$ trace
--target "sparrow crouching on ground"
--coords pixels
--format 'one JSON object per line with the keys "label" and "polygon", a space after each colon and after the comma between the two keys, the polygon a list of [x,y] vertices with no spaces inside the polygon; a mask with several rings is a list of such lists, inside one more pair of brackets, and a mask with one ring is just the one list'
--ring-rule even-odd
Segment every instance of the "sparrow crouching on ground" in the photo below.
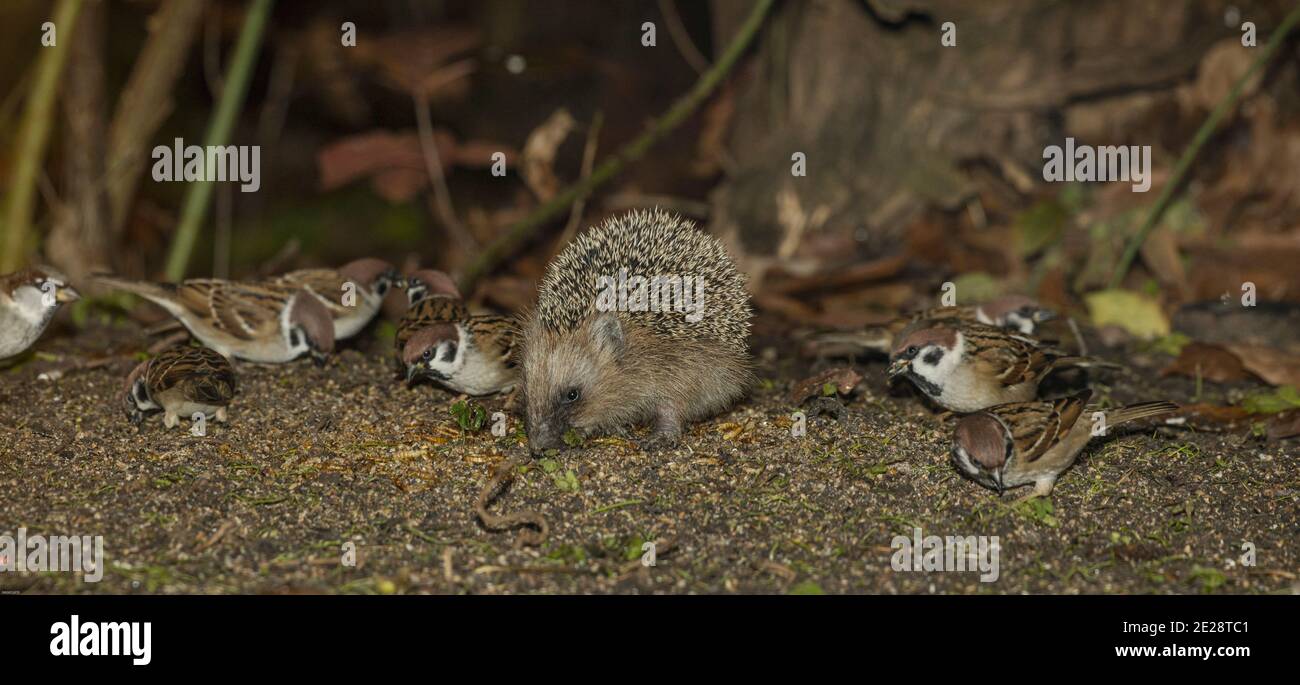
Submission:
{"label": "sparrow crouching on ground", "polygon": [[805,347],[809,355],[851,356],[872,352],[887,355],[892,351],[896,339],[907,329],[925,321],[939,322],[956,321],[988,325],[1027,335],[1034,335],[1039,325],[1054,318],[1056,313],[1038,304],[1034,299],[1020,295],[1008,295],[977,305],[930,308],[897,318],[885,324],[852,331],[825,332],[814,336]]}
{"label": "sparrow crouching on ground", "polygon": [[1059,369],[1073,367],[1119,368],[1114,364],[1067,354],[1028,337],[977,323],[944,322],[924,324],[904,334],[894,347],[888,372],[891,379],[903,377],[909,379],[924,393],[943,408],[960,413],[974,412],[1000,404],[1030,401],[1036,397],[1039,385],[1045,376]]}
{"label": "sparrow crouching on ground", "polygon": [[137,426],[148,412],[164,411],[164,424],[169,428],[176,427],[181,417],[189,418],[198,413],[222,423],[227,420],[227,408],[236,393],[236,376],[229,360],[211,349],[181,345],[169,348],[153,358],[140,363],[128,376],[123,393],[123,405],[130,421]]}
{"label": "sparrow crouching on ground", "polygon": [[328,310],[320,300],[306,291],[272,283],[239,282],[216,279],[190,279],[177,284],[137,282],[99,275],[97,280],[112,288],[133,293],[153,302],[169,312],[199,341],[226,357],[258,363],[285,363],[308,353],[318,365],[323,365],[334,349],[334,323]]}
{"label": "sparrow crouching on ground", "polygon": [[[1058,477],[1072,465],[1095,433],[1104,435],[1116,426],[1139,419],[1167,414],[1179,410],[1178,405],[1165,401],[1144,402],[1104,411],[1086,409],[1092,391],[1085,391],[1073,396],[1055,400],[1006,404],[963,417],[956,426],[950,457],[958,471],[976,482],[1001,494],[1004,490],[1026,485],[1035,486],[1027,497],[1049,496]],[[1100,412],[1105,421],[1098,432],[1093,411]]]}
{"label": "sparrow crouching on ground", "polygon": [[335,341],[346,339],[360,332],[380,311],[384,298],[393,287],[403,285],[403,280],[395,268],[387,262],[373,258],[363,258],[349,263],[338,269],[310,269],[294,271],[272,278],[269,282],[296,290],[304,290],[315,296],[328,311],[334,326]]}

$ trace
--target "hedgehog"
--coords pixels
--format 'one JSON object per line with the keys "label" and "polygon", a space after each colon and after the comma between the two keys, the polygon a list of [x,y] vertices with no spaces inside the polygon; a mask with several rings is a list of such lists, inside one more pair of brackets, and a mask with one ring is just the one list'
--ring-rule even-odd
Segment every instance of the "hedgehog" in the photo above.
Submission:
{"label": "hedgehog", "polygon": [[529,446],[533,453],[562,446],[570,429],[582,435],[625,431],[635,425],[653,424],[650,446],[666,447],[677,443],[685,425],[725,410],[744,394],[753,377],[747,341],[752,313],[744,277],[721,244],[688,221],[657,209],[632,212],[611,218],[578,236],[549,264],[539,287],[538,303],[524,325],[523,385]]}

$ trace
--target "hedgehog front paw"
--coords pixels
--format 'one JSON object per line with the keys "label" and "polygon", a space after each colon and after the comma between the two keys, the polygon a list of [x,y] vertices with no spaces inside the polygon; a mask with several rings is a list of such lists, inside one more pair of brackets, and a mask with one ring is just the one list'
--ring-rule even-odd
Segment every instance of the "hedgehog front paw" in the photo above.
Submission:
{"label": "hedgehog front paw", "polygon": [[658,450],[670,448],[676,445],[679,441],[683,432],[682,424],[676,412],[669,410],[659,410],[656,415],[655,428],[645,445],[646,450]]}
{"label": "hedgehog front paw", "polygon": [[681,432],[667,432],[656,429],[642,444],[642,449],[648,452],[658,451],[670,449],[676,446],[680,440]]}

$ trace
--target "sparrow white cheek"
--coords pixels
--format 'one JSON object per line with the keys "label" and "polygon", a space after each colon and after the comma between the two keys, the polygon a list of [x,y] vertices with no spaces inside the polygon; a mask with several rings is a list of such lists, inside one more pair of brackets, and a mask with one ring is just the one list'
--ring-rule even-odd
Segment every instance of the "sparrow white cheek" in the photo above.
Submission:
{"label": "sparrow white cheek", "polygon": [[1025,317],[1013,311],[1006,316],[1006,327],[1025,335],[1030,335],[1034,333],[1036,325],[1034,320]]}

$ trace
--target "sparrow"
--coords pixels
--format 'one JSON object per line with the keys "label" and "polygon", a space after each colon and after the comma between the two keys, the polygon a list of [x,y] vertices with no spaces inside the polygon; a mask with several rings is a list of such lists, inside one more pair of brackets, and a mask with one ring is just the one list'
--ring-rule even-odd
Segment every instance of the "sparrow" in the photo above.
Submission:
{"label": "sparrow", "polygon": [[514,321],[506,317],[488,314],[471,315],[450,277],[439,271],[421,270],[407,277],[408,310],[399,323],[395,342],[397,358],[404,370],[408,384],[426,376],[457,392],[472,395],[485,395],[508,391],[516,385],[519,376],[514,354],[518,344],[518,332]]}
{"label": "sparrow", "polygon": [[894,346],[888,372],[890,380],[905,376],[940,406],[953,412],[968,413],[1005,403],[1030,401],[1035,398],[1041,380],[1055,370],[1070,367],[1118,368],[1114,364],[1067,354],[1031,338],[990,326],[954,320],[950,322],[923,322],[904,332]]}
{"label": "sparrow", "polygon": [[334,350],[334,325],[329,311],[319,299],[308,292],[273,283],[240,282],[217,279],[189,279],[176,284],[129,281],[106,276],[96,276],[97,280],[112,288],[133,293],[153,302],[169,312],[199,341],[226,357],[259,363],[285,363],[307,353],[321,366]]}
{"label": "sparrow", "polygon": [[60,304],[72,302],[79,299],[79,294],[69,286],[63,276],[49,267],[36,267],[0,276],[0,360],[22,353],[36,341],[51,321]]}
{"label": "sparrow", "polygon": [[269,280],[274,284],[308,292],[321,302],[329,312],[333,322],[335,341],[345,339],[361,331],[379,312],[384,298],[392,287],[402,285],[402,280],[396,269],[386,262],[373,258],[363,258],[349,263],[338,269],[308,269],[289,272]]}
{"label": "sparrow", "polygon": [[457,392],[472,395],[485,395],[510,391],[517,384],[519,372],[516,361],[519,336],[514,320],[503,316],[484,314],[449,322],[441,322],[415,330],[402,349],[402,360],[407,370],[407,382],[411,383],[421,377],[428,377]]}
{"label": "sparrow", "polygon": [[952,462],[962,474],[1000,494],[1006,489],[1033,484],[1034,488],[1027,497],[1049,496],[1058,477],[1071,466],[1094,434],[1105,435],[1110,428],[1134,420],[1167,414],[1179,410],[1178,405],[1167,401],[1144,402],[1104,411],[1084,408],[1092,393],[1086,390],[1072,396],[1054,400],[1003,404],[963,417],[957,425],[950,454]]}
{"label": "sparrow", "polygon": [[461,296],[456,285],[449,275],[440,271],[428,269],[414,271],[405,280],[408,305],[413,305],[417,302],[433,295],[440,295],[460,300]]}
{"label": "sparrow", "polygon": [[878,326],[871,326],[861,330],[822,333],[810,340],[807,350],[810,354],[850,356],[867,352],[889,354],[897,337],[906,329],[923,321],[959,321],[989,325],[1032,336],[1040,324],[1055,318],[1055,312],[1040,305],[1033,299],[1022,295],[1007,295],[982,304],[950,307],[935,307],[914,312]]}
{"label": "sparrow", "polygon": [[406,344],[417,331],[438,324],[466,320],[471,316],[455,284],[447,274],[433,270],[419,270],[406,277],[406,291],[409,303],[406,311],[397,326],[395,340],[397,359],[405,373],[406,369],[403,353]]}
{"label": "sparrow", "polygon": [[123,405],[130,421],[137,426],[147,413],[163,410],[165,427],[172,428],[177,425],[180,417],[188,418],[199,412],[220,422],[227,421],[226,409],[236,392],[236,380],[234,370],[227,358],[208,348],[177,345],[165,350],[155,357],[140,363],[128,376],[123,390]]}

